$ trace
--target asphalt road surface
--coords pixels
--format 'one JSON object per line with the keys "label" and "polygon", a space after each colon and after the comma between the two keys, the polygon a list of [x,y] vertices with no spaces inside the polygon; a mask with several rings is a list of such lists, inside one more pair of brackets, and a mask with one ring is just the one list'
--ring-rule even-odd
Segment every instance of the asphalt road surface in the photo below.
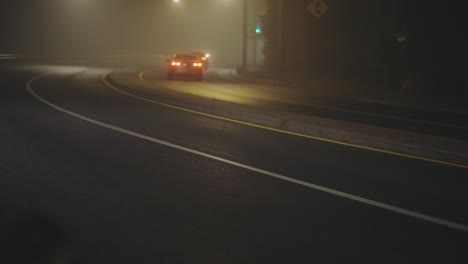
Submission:
{"label": "asphalt road surface", "polygon": [[[2,258],[28,259],[50,252],[65,263],[201,263],[468,263],[468,170],[292,136],[167,108],[122,95],[103,84],[99,78],[110,69],[95,67],[56,66],[30,66],[26,62],[15,68],[10,62],[1,65],[0,86],[0,213]],[[48,75],[29,81],[43,73]]]}

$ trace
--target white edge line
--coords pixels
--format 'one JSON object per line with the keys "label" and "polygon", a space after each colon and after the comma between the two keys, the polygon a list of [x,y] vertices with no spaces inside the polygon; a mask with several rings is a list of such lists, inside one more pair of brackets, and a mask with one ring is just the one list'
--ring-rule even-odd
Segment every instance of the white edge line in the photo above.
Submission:
{"label": "white edge line", "polygon": [[31,84],[35,81],[49,74],[43,74],[31,79],[26,85],[28,92],[41,102],[59,111],[74,117],[101,127],[105,128],[144,140],[155,143],[214,160],[237,167],[259,173],[265,175],[288,182],[292,183],[337,196],[343,198],[351,200],[397,213],[428,222],[444,226],[461,231],[468,232],[468,226],[462,224],[439,218],[398,207],[358,196],[339,191],[318,185],[295,179],[276,173],[268,171],[218,157],[202,152],[161,140],[113,125],[105,123],[83,116],[60,107],[40,97],[32,88]]}

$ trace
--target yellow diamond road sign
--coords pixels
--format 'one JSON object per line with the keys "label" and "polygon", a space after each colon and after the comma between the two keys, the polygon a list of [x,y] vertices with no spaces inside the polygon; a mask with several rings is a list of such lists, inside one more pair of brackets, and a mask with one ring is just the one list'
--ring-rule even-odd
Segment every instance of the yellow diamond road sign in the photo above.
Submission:
{"label": "yellow diamond road sign", "polygon": [[324,0],[314,0],[307,6],[307,10],[311,13],[318,19],[322,17],[327,11],[328,9],[328,5],[326,4]]}

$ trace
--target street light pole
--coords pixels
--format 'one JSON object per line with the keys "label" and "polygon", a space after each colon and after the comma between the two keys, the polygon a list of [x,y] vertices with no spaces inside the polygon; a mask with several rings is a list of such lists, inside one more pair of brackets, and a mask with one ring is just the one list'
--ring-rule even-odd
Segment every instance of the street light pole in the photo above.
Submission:
{"label": "street light pole", "polygon": [[255,68],[257,65],[257,53],[258,37],[256,31],[253,35],[252,54],[252,66]]}
{"label": "street light pole", "polygon": [[279,81],[283,79],[283,65],[282,67],[284,52],[283,54],[284,29],[283,22],[284,24],[283,18],[284,14],[283,13],[283,0],[279,0],[278,7],[278,34],[277,39],[278,47],[278,51],[277,68]]}
{"label": "street light pole", "polygon": [[247,20],[248,16],[247,9],[247,0],[243,0],[243,41],[242,60],[242,69],[244,72],[247,68],[247,49],[248,33],[248,29]]}
{"label": "street light pole", "polygon": [[48,49],[47,40],[48,35],[48,31],[47,31],[49,23],[48,10],[48,2],[42,2],[40,8],[41,11],[39,15],[41,21],[40,26],[42,27],[40,31],[40,44],[39,57],[42,57],[47,58],[48,54],[47,49]]}

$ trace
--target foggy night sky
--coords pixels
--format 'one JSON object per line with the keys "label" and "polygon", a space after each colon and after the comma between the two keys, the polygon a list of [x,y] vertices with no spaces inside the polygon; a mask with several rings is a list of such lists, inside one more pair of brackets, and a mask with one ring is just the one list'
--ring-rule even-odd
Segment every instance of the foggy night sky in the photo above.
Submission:
{"label": "foggy night sky", "polygon": [[239,64],[241,56],[242,32],[242,1],[236,0],[182,0],[178,5],[169,0],[44,0],[39,1],[23,0],[5,0],[0,5],[0,32],[1,36],[0,53],[39,53],[45,48],[49,53],[64,56],[89,56],[119,54],[139,54],[143,53],[160,54],[171,54],[175,52],[196,51],[208,51],[214,54],[218,66],[234,66]]}

